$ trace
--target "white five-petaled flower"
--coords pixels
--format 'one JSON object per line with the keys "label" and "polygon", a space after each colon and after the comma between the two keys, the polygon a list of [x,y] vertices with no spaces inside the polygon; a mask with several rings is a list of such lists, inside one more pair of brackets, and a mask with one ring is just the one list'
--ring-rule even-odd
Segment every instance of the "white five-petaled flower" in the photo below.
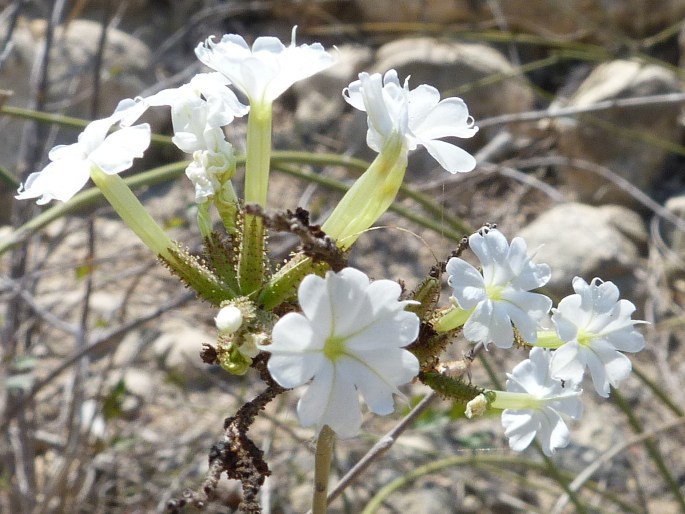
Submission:
{"label": "white five-petaled flower", "polygon": [[122,118],[116,111],[112,116],[89,123],[74,144],[55,146],[49,153],[50,163],[41,171],[30,174],[25,182],[18,190],[17,199],[25,199],[38,198],[37,203],[42,205],[54,199],[66,202],[80,190],[88,181],[92,168],[96,167],[106,174],[111,175],[119,173],[131,167],[134,158],[142,157],[150,142],[150,127],[147,123],[121,129],[107,136],[110,127]]}
{"label": "white five-petaled flower", "polygon": [[565,447],[569,441],[570,435],[569,430],[559,413],[565,414],[576,420],[582,415],[582,404],[579,396],[582,392],[574,382],[568,382],[562,385],[561,381],[553,379],[550,375],[550,351],[540,348],[532,348],[529,358],[515,366],[507,381],[507,393],[497,393],[497,397],[491,406],[505,409],[502,414],[502,423],[511,448],[516,451],[522,451],[529,446],[536,435],[546,455],[550,455],[557,448]]}
{"label": "white five-petaled flower", "polygon": [[343,92],[344,99],[354,107],[367,113],[368,121],[367,144],[375,151],[382,152],[386,144],[396,137],[400,137],[408,152],[415,149],[421,144],[438,162],[442,167],[451,173],[472,171],[476,164],[475,158],[457,146],[438,139],[450,136],[470,139],[478,131],[464,101],[460,98],[452,97],[441,100],[439,91],[430,85],[421,85],[410,91],[407,78],[402,87],[395,70],[389,70],[382,78],[380,74],[361,73],[358,80],[353,82]]}
{"label": "white five-petaled flower", "polygon": [[526,341],[533,342],[537,340],[537,323],[545,316],[552,306],[552,301],[543,294],[529,292],[547,283],[552,273],[547,264],[534,264],[528,254],[525,241],[521,238],[514,238],[510,246],[499,230],[491,229],[484,234],[476,233],[469,237],[469,245],[480,261],[483,275],[474,266],[459,258],[452,258],[447,262],[448,281],[454,290],[454,296],[463,310],[474,310],[464,325],[463,334],[468,340],[487,344],[491,341],[501,348],[510,348],[514,340],[512,322]]}
{"label": "white five-petaled flower", "polygon": [[196,47],[195,52],[199,60],[209,67],[221,73],[249,98],[251,103],[271,103],[296,82],[309,77],[333,65],[333,57],[318,43],[296,46],[295,41],[295,28],[293,28],[291,44],[287,47],[276,37],[258,37],[250,48],[242,36],[234,34],[227,34],[216,44],[212,36]]}
{"label": "white five-petaled flower", "polygon": [[645,345],[644,336],[636,330],[635,325],[643,322],[630,319],[635,307],[629,300],[619,299],[619,289],[611,282],[603,282],[597,277],[589,284],[579,277],[575,277],[572,284],[576,294],[565,297],[553,311],[552,319],[560,339],[566,343],[554,351],[551,368],[553,377],[580,383],[586,366],[588,367],[597,393],[605,398],[609,396],[610,386],[618,387],[619,382],[629,375],[632,368],[630,360],[620,351],[635,352],[642,350]]}
{"label": "white five-petaled flower", "polygon": [[413,342],[418,335],[419,320],[416,315],[404,310],[409,301],[397,301],[401,291],[399,284],[389,280],[370,281],[364,273],[353,268],[346,268],[338,273],[328,272],[324,278],[313,275],[306,276],[298,289],[298,299],[303,313],[288,313],[274,325],[272,344],[259,348],[272,353],[267,367],[273,377],[282,387],[293,388],[313,379],[298,404],[297,411],[302,426],[316,425],[317,432],[327,424],[341,437],[345,438],[357,435],[362,424],[358,393],[362,394],[370,410],[383,416],[394,411],[393,394],[400,394],[396,386],[407,383],[418,374],[419,366],[416,356],[402,348]]}

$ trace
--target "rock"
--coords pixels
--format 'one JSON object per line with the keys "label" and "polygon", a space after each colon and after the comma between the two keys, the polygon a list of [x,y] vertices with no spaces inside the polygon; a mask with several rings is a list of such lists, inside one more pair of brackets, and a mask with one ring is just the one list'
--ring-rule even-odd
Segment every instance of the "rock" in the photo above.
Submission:
{"label": "rock", "polygon": [[454,512],[454,495],[450,490],[444,487],[434,486],[430,482],[419,489],[416,486],[407,492],[401,492],[390,497],[389,501],[395,508],[395,512],[403,512],[417,514],[428,514]]}
{"label": "rock", "polygon": [[484,11],[473,5],[476,3],[465,0],[452,0],[447,2],[443,0],[375,0],[371,2],[367,0],[354,0],[354,10],[359,20],[371,22],[416,22],[439,23],[450,23],[471,20],[476,13]]}
{"label": "rock", "polygon": [[95,399],[87,399],[81,404],[80,413],[80,426],[83,433],[90,435],[95,439],[101,441],[105,439],[106,431],[106,423],[100,411],[100,407]]}
{"label": "rock", "polygon": [[571,284],[573,277],[580,276],[588,281],[595,277],[614,282],[628,299],[635,300],[635,280],[632,273],[640,266],[640,251],[647,240],[647,232],[643,221],[637,214],[623,207],[617,206],[595,207],[577,203],[565,203],[554,207],[541,215],[518,234],[526,240],[530,252],[539,248],[534,261],[548,263],[552,269],[552,278],[545,288],[560,298],[573,292]]}
{"label": "rock", "polygon": [[295,121],[298,131],[304,135],[312,133],[331,123],[339,117],[346,105],[341,92],[352,81],[357,79],[358,75],[371,61],[372,53],[369,48],[356,45],[342,45],[330,51],[335,57],[335,65],[303,81],[295,83],[293,90],[297,96],[297,107],[295,115]]}
{"label": "rock", "polygon": [[376,22],[452,24],[460,22],[494,24],[508,30],[538,35],[550,39],[581,39],[599,43],[616,42],[625,35],[638,38],[653,34],[685,16],[685,3],[679,0],[556,0],[544,2],[525,0],[507,0],[497,4],[497,11],[492,10],[492,3],[463,0],[373,0],[354,0],[356,21]]}
{"label": "rock", "polygon": [[[640,133],[652,139],[674,144],[680,140],[679,110],[670,104],[604,110],[586,115],[556,119],[552,124],[558,135],[558,151],[568,158],[585,160],[606,167],[641,190],[648,191],[661,176],[664,165],[669,153],[665,148],[631,136],[632,133]],[[624,60],[618,60],[600,65],[585,80],[564,106],[581,108],[608,100],[680,92],[681,88],[676,74],[662,67]],[[576,167],[562,170],[562,180],[574,193],[578,200],[588,203],[615,203],[634,206],[635,200],[618,186],[593,172]]]}
{"label": "rock", "polygon": [[120,379],[122,380],[128,393],[139,397],[145,400],[149,400],[155,394],[155,383],[151,375],[152,371],[150,370],[134,368],[127,368],[121,377],[117,374],[112,374],[112,379],[115,379],[115,384]]}
{"label": "rock", "polygon": [[685,3],[679,0],[557,0],[545,2],[532,2],[528,0],[509,0],[498,4],[501,19],[505,20],[509,29],[521,32],[533,33],[548,38],[571,38],[575,40],[584,39],[599,43],[615,43],[623,39],[623,35],[639,38],[652,34],[668,26],[685,15]]}
{"label": "rock", "polygon": [[[460,96],[465,100],[476,122],[481,118],[532,109],[534,99],[532,90],[527,82],[500,52],[489,46],[482,44],[457,42],[425,37],[396,40],[383,46],[378,51],[372,71],[383,73],[390,69],[396,69],[401,82],[410,75],[410,89],[414,88],[421,84],[429,84],[440,90],[443,96]],[[492,76],[505,78],[495,83],[479,86],[459,94],[454,93],[460,87]]]}
{"label": "rock", "polygon": [[153,343],[153,350],[166,372],[170,374],[173,380],[185,385],[203,387],[212,383],[208,380],[210,367],[201,361],[199,354],[203,343],[207,342],[211,343],[215,341],[216,336],[202,330],[188,326],[180,322],[171,321],[164,328],[165,332]]}

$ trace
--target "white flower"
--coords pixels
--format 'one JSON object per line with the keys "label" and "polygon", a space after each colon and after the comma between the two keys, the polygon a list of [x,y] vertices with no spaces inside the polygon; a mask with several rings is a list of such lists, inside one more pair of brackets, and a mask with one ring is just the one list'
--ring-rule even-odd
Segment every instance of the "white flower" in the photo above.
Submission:
{"label": "white flower", "polygon": [[196,47],[195,52],[199,60],[211,68],[221,73],[226,77],[254,103],[271,103],[297,81],[307,78],[333,65],[333,59],[319,43],[295,46],[295,28],[293,28],[291,44],[286,47],[276,37],[260,37],[256,39],[251,49],[242,36],[232,34],[224,35],[219,42],[215,43],[212,36]]}
{"label": "white flower", "polygon": [[150,125],[144,124],[124,128],[109,135],[107,134],[112,125],[120,120],[121,116],[116,112],[112,116],[89,123],[73,145],[56,145],[49,153],[50,163],[41,171],[30,174],[25,182],[18,190],[17,199],[39,198],[37,203],[42,205],[54,199],[66,202],[87,184],[92,167],[96,167],[109,175],[117,174],[131,167],[134,158],[142,157],[150,142]]}
{"label": "white flower", "polygon": [[361,73],[358,80],[353,82],[342,93],[348,103],[359,110],[367,112],[368,122],[367,142],[370,148],[381,153],[386,145],[393,137],[400,137],[409,151],[416,149],[421,144],[438,162],[444,168],[451,173],[472,171],[476,164],[474,157],[464,150],[452,144],[439,140],[441,138],[451,136],[470,139],[478,130],[468,112],[468,108],[462,99],[453,97],[440,100],[440,92],[430,85],[421,85],[410,91],[407,78],[401,87],[396,70],[389,70],[382,78],[380,74]]}
{"label": "white flower", "polygon": [[283,387],[290,388],[299,386],[314,378],[299,402],[297,409],[302,426],[316,425],[317,432],[327,424],[342,438],[358,435],[361,424],[361,413],[357,392],[362,394],[370,410],[377,414],[386,415],[394,411],[393,394],[400,394],[397,387],[408,382],[417,375],[419,368],[417,358],[403,347],[413,342],[418,335],[419,319],[415,314],[405,311],[408,301],[397,301],[401,291],[399,284],[389,280],[370,281],[364,273],[353,268],[345,268],[340,273],[328,272],[324,278],[309,274],[302,282],[298,291],[298,298],[303,314],[289,312],[274,325],[272,345],[259,347],[272,353],[267,366],[273,378]]}
{"label": "white flower", "polygon": [[582,404],[579,396],[583,392],[573,383],[562,384],[559,380],[552,379],[549,371],[550,351],[540,348],[532,348],[529,358],[518,364],[508,376],[507,393],[498,392],[492,406],[498,408],[506,407],[502,414],[502,424],[511,449],[521,451],[528,447],[536,435],[546,455],[552,454],[556,448],[564,447],[569,443],[570,432],[559,413],[563,413],[577,420],[582,414]]}
{"label": "white flower", "polygon": [[644,322],[631,319],[631,314],[635,311],[635,307],[629,300],[619,299],[619,289],[611,282],[603,282],[598,278],[593,279],[589,285],[581,277],[574,277],[573,286],[576,293],[561,300],[552,317],[559,337],[565,343],[556,350],[552,362],[552,375],[558,378],[577,382],[581,380],[586,366],[588,367],[597,393],[605,398],[609,396],[610,386],[617,387],[619,383],[629,375],[632,368],[630,360],[619,351],[636,352],[642,350],[645,345],[645,338],[635,328],[635,324]]}
{"label": "white flower", "polygon": [[521,238],[514,238],[509,246],[504,236],[498,230],[492,229],[484,234],[476,233],[469,237],[469,245],[480,261],[483,275],[473,266],[459,258],[452,258],[447,262],[448,282],[454,289],[454,295],[462,309],[473,311],[464,326],[463,334],[469,341],[487,343],[491,341],[501,348],[512,347],[514,337],[512,322],[526,342],[534,342],[537,338],[537,324],[551,308],[553,302],[545,295],[528,292],[547,283],[551,275],[549,266],[545,264],[534,264],[528,254],[525,241]]}

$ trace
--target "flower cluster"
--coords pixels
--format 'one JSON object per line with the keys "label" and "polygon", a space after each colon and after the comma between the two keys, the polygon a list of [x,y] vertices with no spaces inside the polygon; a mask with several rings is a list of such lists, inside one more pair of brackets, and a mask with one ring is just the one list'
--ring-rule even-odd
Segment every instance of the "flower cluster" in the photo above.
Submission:
{"label": "flower cluster", "polygon": [[[372,412],[383,415],[393,412],[398,387],[434,372],[439,354],[420,361],[413,343],[422,343],[422,331],[437,337],[462,333],[465,339],[487,349],[490,343],[503,350],[515,345],[532,347],[529,356],[509,373],[506,391],[487,391],[468,402],[467,415],[477,415],[491,407],[503,410],[502,421],[511,449],[522,451],[537,437],[546,455],[569,443],[569,431],[561,416],[581,417],[580,385],[587,367],[597,393],[605,397],[632,371],[630,361],[622,352],[638,352],[646,343],[635,327],[634,304],[620,298],[614,283],[574,278],[574,292],[552,309],[552,301],[538,290],[550,281],[551,267],[534,261],[521,237],[509,242],[497,229],[484,229],[470,236],[467,244],[481,264],[479,268],[456,256],[444,264],[452,291],[450,308],[425,307],[391,280],[372,281],[360,270],[328,263],[335,273],[302,252],[273,275],[265,263],[264,220],[240,203],[266,206],[271,155],[272,103],[293,84],[333,65],[333,58],[319,43],[296,46],[294,29],[289,47],[272,37],[258,37],[251,48],[240,35],[225,35],[216,43],[212,36],[195,48],[196,57],[214,71],[195,75],[188,83],[142,98],[122,100],[112,115],[87,125],[74,144],[52,148],[49,164],[40,172],[32,173],[18,191],[17,198],[67,201],[92,179],[134,232],[197,292],[207,288],[209,299],[222,308],[215,319],[219,335],[213,358],[225,369],[240,375],[252,367],[260,351],[270,354],[265,368],[284,389],[309,384],[296,407],[301,424],[321,431],[326,425],[343,438],[358,435],[362,422],[359,394]],[[437,88],[424,84],[410,90],[408,78],[401,82],[394,69],[382,75],[363,72],[341,93],[348,104],[367,114],[367,144],[379,155],[343,197],[321,227],[340,256],[390,208],[403,181],[409,153],[421,146],[449,173],[468,172],[476,167],[475,157],[443,137],[472,138],[478,130],[462,98],[441,98]],[[192,157],[185,171],[195,190],[200,228],[209,249],[204,257],[213,265],[195,268],[206,261],[184,257],[116,174],[130,168],[135,158],[140,158],[152,139],[148,123],[133,125],[149,107],[170,106],[174,145]],[[237,162],[223,127],[247,115],[247,145],[244,194],[240,200],[231,185]],[[230,247],[211,246],[213,232],[207,209],[214,204],[230,237],[240,230]],[[265,290],[283,292],[272,305],[264,301]],[[232,88],[249,99],[249,106],[241,103]],[[540,327],[551,313],[552,331]]]}
{"label": "flower cluster", "polygon": [[522,238],[514,238],[510,245],[497,229],[489,229],[469,236],[469,245],[481,264],[481,271],[459,258],[449,259],[446,268],[454,296],[454,311],[444,318],[463,319],[463,336],[470,341],[487,345],[492,341],[498,348],[509,348],[516,342],[533,346],[529,358],[515,367],[507,383],[507,392],[499,392],[491,406],[504,409],[502,420],[511,448],[519,451],[528,446],[537,433],[546,454],[568,444],[568,430],[557,413],[563,412],[576,419],[582,411],[578,398],[585,368],[589,368],[596,391],[602,396],[609,396],[610,386],[617,387],[631,372],[631,361],[620,351],[637,352],[645,346],[644,338],[634,327],[642,322],[630,319],[636,307],[630,302],[619,298],[618,288],[611,282],[603,282],[596,277],[589,284],[578,276],[572,281],[575,293],[561,300],[551,316],[555,331],[542,330],[539,324],[546,319],[553,302],[543,294],[531,292],[547,283],[551,275],[549,265],[533,263]]}

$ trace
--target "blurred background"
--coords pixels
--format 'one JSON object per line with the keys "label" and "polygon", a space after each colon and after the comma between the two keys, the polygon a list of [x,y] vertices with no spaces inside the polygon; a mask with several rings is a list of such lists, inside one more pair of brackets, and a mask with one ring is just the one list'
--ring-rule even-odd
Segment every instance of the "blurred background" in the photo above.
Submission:
{"label": "blurred background", "polygon": [[[12,199],[19,182],[45,166],[52,145],[73,142],[86,120],[108,116],[120,100],[180,85],[204,69],[192,49],[211,35],[238,33],[248,41],[271,34],[287,43],[296,24],[298,44],[319,41],[337,57],[336,66],[295,86],[275,103],[274,148],[336,153],[370,161],[365,116],[347,107],[340,92],[362,71],[383,72],[393,68],[411,85],[432,84],[445,96],[464,97],[480,131],[475,139],[458,141],[478,158],[475,172],[449,176],[422,150],[412,154],[407,175],[408,194],[354,247],[350,262],[375,278],[401,279],[411,288],[466,235],[486,222],[496,223],[509,239],[519,234],[554,271],[547,293],[558,300],[571,292],[572,277],[611,279],[637,307],[635,318],[646,320],[647,349],[632,358],[636,371],[608,401],[597,401],[590,383],[585,386],[586,414],[572,426],[572,444],[552,459],[560,475],[569,482],[594,464],[573,505],[534,449],[520,455],[509,451],[498,418],[465,421],[460,408],[439,400],[362,479],[331,505],[331,512],[493,513],[542,512],[685,512],[684,406],[685,348],[685,154],[682,107],[685,102],[685,3],[681,0],[332,0],[326,1],[0,0],[0,385],[0,513],[165,513],[169,501],[203,482],[209,448],[223,437],[223,420],[264,387],[255,375],[234,377],[200,363],[201,343],[215,341],[214,311],[184,289],[101,200],[84,203],[36,229],[25,225],[46,209]],[[309,508],[313,456],[312,431],[299,428],[294,409],[297,391],[274,401],[249,431],[273,470],[262,492],[263,513],[301,513]],[[271,209],[307,207],[315,223],[324,220],[341,194],[292,174],[300,170],[350,182],[360,171],[340,166],[274,164],[269,200]],[[193,250],[202,244],[195,224],[194,193],[179,164],[176,176],[135,190],[157,221]],[[342,476],[398,418],[366,418],[364,437],[337,444],[335,467]],[[524,353],[492,351],[472,368],[475,384],[492,386],[485,369],[492,368],[500,379]],[[155,143],[129,174],[185,159],[173,146]],[[233,512],[240,498],[239,484],[225,480],[208,512]],[[157,134],[171,134],[169,112],[162,107],[146,115]],[[298,241],[274,234],[270,248],[276,262],[289,254]],[[245,122],[238,120],[225,129],[238,154],[245,149]],[[427,392],[416,384],[406,389],[412,403]],[[449,353],[458,359],[469,347],[458,340]],[[39,120],[34,111],[61,115],[57,120]]]}

